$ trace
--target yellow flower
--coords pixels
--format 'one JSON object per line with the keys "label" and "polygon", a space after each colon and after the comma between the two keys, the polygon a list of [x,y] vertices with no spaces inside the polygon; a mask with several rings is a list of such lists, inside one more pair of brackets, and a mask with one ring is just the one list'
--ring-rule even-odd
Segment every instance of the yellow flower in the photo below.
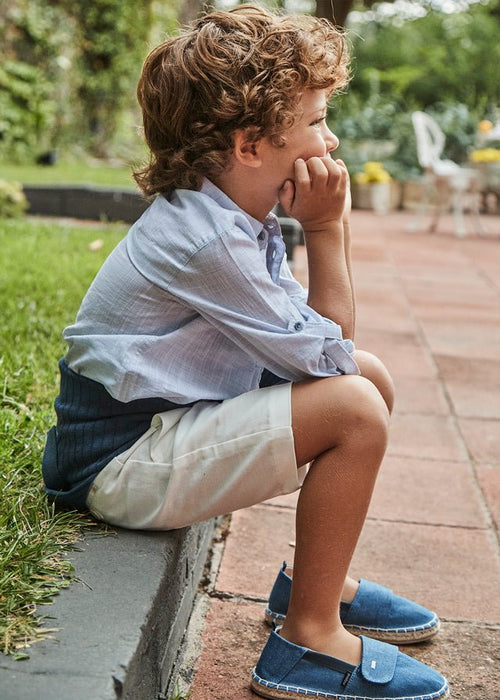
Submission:
{"label": "yellow flower", "polygon": [[382,163],[370,161],[364,164],[363,168],[364,172],[355,174],[354,181],[359,184],[378,183],[386,183],[391,181],[391,178],[389,174],[384,168]]}
{"label": "yellow flower", "polygon": [[369,182],[368,175],[366,172],[359,172],[361,173],[356,173],[354,176],[354,182],[358,184],[366,184]]}
{"label": "yellow flower", "polygon": [[478,124],[478,131],[483,134],[484,134],[488,132],[493,128],[493,123],[489,120],[481,120]]}
{"label": "yellow flower", "polygon": [[486,148],[473,151],[470,157],[472,161],[477,162],[496,162],[500,161],[500,149],[492,148]]}

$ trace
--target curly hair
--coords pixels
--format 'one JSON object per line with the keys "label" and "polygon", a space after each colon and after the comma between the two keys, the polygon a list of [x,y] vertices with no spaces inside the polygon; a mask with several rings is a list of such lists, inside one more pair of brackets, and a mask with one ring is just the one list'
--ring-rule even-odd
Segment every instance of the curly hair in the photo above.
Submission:
{"label": "curly hair", "polygon": [[133,174],[144,195],[170,194],[174,188],[200,189],[203,176],[215,178],[226,168],[233,144],[235,130],[246,129],[251,141],[267,136],[275,146],[285,145],[284,133],[294,122],[301,95],[305,89],[325,89],[329,96],[346,85],[349,77],[347,48],[344,34],[325,20],[309,16],[290,16],[275,14],[253,5],[243,5],[232,11],[215,11],[204,15],[189,28],[155,48],[146,59],[136,93],[142,110],[144,135],[150,152],[149,164]]}

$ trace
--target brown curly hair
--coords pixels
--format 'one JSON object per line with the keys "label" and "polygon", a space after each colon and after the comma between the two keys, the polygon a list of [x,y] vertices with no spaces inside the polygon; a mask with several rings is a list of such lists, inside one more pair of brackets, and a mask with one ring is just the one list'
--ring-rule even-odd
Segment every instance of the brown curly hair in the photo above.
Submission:
{"label": "brown curly hair", "polygon": [[293,124],[301,94],[306,89],[326,89],[330,95],[348,83],[348,58],[344,34],[325,20],[309,16],[290,16],[275,14],[253,5],[243,5],[232,11],[216,11],[206,14],[178,36],[167,40],[152,51],[145,61],[137,92],[143,115],[144,135],[150,151],[150,161],[144,168],[135,172],[134,177],[145,195],[168,194],[175,188],[199,189],[204,176],[215,178],[226,168],[236,129],[247,129],[252,141],[268,136],[277,147],[285,144],[284,132]]}

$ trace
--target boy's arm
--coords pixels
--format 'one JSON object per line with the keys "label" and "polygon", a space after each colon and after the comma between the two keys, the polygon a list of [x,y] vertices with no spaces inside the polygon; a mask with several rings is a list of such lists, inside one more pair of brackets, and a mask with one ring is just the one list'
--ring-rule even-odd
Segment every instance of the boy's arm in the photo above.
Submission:
{"label": "boy's arm", "polygon": [[313,157],[306,162],[301,159],[296,161],[294,182],[287,181],[282,189],[280,200],[285,209],[291,213],[302,225],[307,251],[309,274],[309,291],[308,304],[324,317],[329,318],[341,326],[344,338],[352,338],[354,333],[354,296],[351,278],[350,253],[349,203],[346,209],[346,195],[348,191],[348,175],[344,164],[340,161],[334,161],[328,156],[323,158]]}
{"label": "boy's arm", "polygon": [[348,271],[351,294],[353,318],[352,323],[352,333],[349,337],[354,340],[356,321],[356,303],[354,282],[352,270],[351,255],[351,232],[350,217],[352,204],[350,182],[348,174],[347,177],[347,184],[345,204],[343,216],[344,234],[344,252]]}

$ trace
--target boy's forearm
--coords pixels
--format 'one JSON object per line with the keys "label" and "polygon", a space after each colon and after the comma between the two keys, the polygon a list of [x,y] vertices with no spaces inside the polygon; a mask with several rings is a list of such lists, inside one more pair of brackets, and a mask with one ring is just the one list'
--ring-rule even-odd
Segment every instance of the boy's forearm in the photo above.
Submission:
{"label": "boy's forearm", "polygon": [[343,221],[344,231],[344,251],[349,280],[351,294],[352,314],[352,333],[350,337],[353,341],[354,339],[356,320],[356,305],[354,281],[352,270],[351,253],[351,233],[350,220],[348,219]]}
{"label": "boy's forearm", "polygon": [[349,243],[349,229],[346,233],[343,223],[338,221],[332,223],[320,233],[316,231],[310,234],[304,229],[304,234],[307,252],[309,279],[309,289],[308,304],[323,316],[330,319],[341,326],[344,338],[353,338],[354,330],[354,297],[351,280]]}
{"label": "boy's forearm", "polygon": [[354,301],[350,265],[350,230],[349,226],[350,196],[348,172],[342,160],[333,161],[329,156],[311,158],[306,161],[300,158],[295,161],[294,181],[286,181],[280,192],[280,200],[285,210],[298,219],[303,229],[307,251],[309,275],[309,289],[308,304],[320,314],[341,326],[344,338],[352,339],[354,332]]}

